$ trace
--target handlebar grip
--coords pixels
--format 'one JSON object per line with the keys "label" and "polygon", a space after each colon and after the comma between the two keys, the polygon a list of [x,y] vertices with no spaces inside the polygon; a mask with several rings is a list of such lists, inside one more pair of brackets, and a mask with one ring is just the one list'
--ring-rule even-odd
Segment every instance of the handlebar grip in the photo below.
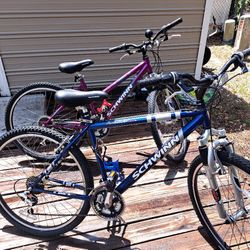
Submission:
{"label": "handlebar grip", "polygon": [[168,24],[163,26],[160,31],[159,30],[155,36],[154,35],[153,41],[155,41],[161,33],[162,34],[163,34],[167,32],[168,30],[182,22],[183,22],[183,19],[181,18],[179,18],[177,19],[172,22]]}
{"label": "handlebar grip", "polygon": [[159,74],[152,77],[141,80],[138,82],[140,86],[140,88],[157,87],[158,84],[164,85],[164,83],[166,84],[172,82],[173,80],[173,75],[171,74]]}
{"label": "handlebar grip", "polygon": [[126,49],[127,45],[125,43],[121,45],[115,47],[109,48],[109,52],[111,53],[117,51]]}
{"label": "handlebar grip", "polygon": [[177,19],[172,22],[168,24],[167,24],[166,28],[167,30],[172,28],[180,23],[184,22],[183,21],[183,19],[181,18],[179,18]]}
{"label": "handlebar grip", "polygon": [[244,58],[248,57],[250,54],[250,48],[247,49],[243,51],[242,50],[242,54],[244,55]]}

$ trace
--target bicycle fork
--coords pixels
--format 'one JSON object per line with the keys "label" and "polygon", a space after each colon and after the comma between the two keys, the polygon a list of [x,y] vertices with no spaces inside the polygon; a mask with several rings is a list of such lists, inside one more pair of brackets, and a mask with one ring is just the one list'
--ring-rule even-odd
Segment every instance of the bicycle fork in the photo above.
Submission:
{"label": "bicycle fork", "polygon": [[[217,174],[223,175],[227,173],[217,154],[218,149],[225,148],[227,152],[232,153],[234,152],[233,146],[228,140],[224,129],[210,129],[205,131],[203,135],[199,139],[199,146],[200,152],[206,172],[207,177],[211,188],[213,197],[216,203],[216,207],[220,218],[225,219],[226,223],[233,223],[238,219],[247,215],[248,211],[244,205],[244,201],[243,194],[244,190],[242,190],[236,169],[232,166],[228,166],[228,170],[231,182],[232,190],[237,208],[236,212],[232,214],[228,214],[226,210],[222,199],[220,190],[216,176]],[[218,136],[218,139],[213,141],[208,144],[208,140],[211,135],[212,132],[212,136]],[[230,200],[225,202],[231,202]],[[249,193],[248,196],[250,197]]]}

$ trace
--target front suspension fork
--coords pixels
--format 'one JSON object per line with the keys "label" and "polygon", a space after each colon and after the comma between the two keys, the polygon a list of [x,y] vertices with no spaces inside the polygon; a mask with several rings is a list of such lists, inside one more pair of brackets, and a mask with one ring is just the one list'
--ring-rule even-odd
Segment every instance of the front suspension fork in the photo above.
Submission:
{"label": "front suspension fork", "polygon": [[[232,144],[228,140],[225,135],[224,130],[218,130],[212,129],[212,130],[208,130],[200,137],[199,142],[200,146],[199,147],[200,154],[206,171],[206,175],[209,181],[210,186],[212,190],[212,194],[214,199],[216,203],[216,207],[220,218],[224,219],[228,222],[232,222],[245,215],[247,212],[245,208],[244,203],[243,195],[238,176],[237,172],[234,167],[230,166],[228,168],[230,178],[233,190],[234,196],[235,201],[238,209],[233,215],[229,215],[226,210],[223,203],[221,196],[220,188],[217,180],[216,175],[220,174],[221,175],[226,174],[226,171],[217,154],[218,149],[224,148],[227,152],[232,153],[234,152]],[[208,139],[212,131],[212,135],[216,135],[220,137],[219,138],[208,145]]]}

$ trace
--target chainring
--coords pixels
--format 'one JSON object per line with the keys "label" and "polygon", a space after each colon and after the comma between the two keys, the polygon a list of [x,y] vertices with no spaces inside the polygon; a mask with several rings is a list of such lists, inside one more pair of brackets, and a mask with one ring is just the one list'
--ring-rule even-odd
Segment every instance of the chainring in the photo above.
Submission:
{"label": "chainring", "polygon": [[125,206],[124,200],[119,192],[115,190],[113,191],[113,195],[112,204],[110,208],[106,208],[104,204],[105,198],[107,194],[107,189],[105,186],[101,186],[94,189],[94,190],[91,197],[90,204],[97,216],[106,220],[114,220],[120,217],[120,216],[124,210]]}

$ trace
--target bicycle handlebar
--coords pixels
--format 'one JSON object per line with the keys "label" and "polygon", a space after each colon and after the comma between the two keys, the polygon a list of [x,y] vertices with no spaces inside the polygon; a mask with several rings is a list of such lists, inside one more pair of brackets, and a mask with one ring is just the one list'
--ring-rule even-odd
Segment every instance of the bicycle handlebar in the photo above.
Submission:
{"label": "bicycle handlebar", "polygon": [[[173,85],[178,84],[178,86],[186,92],[188,92],[192,91],[194,86],[198,87],[195,92],[196,92],[196,96],[197,100],[202,101],[207,88],[212,84],[217,77],[217,75],[211,75],[204,78],[200,80],[195,79],[192,75],[187,73],[182,73],[172,72],[169,74],[162,74],[154,75],[154,76],[147,79],[140,80],[139,83],[140,88],[145,88],[149,89],[151,88],[159,90],[165,89],[167,84],[168,85],[172,83]],[[187,84],[182,80],[189,80],[189,84]]]}
{"label": "bicycle handlebar", "polygon": [[110,53],[121,50],[125,50],[125,51],[130,49],[132,48],[137,49],[141,49],[142,47],[143,46],[149,44],[149,42],[143,42],[142,44],[138,45],[130,43],[129,44],[125,43],[121,44],[122,45],[116,46],[114,47],[109,49],[109,51]]}
{"label": "bicycle handlebar", "polygon": [[246,58],[246,57],[250,56],[250,48],[247,48],[249,49],[244,49],[246,50],[242,51],[242,53],[244,57],[245,60]]}
{"label": "bicycle handlebar", "polygon": [[144,88],[155,87],[160,84],[161,85],[167,85],[169,83],[174,82],[174,78],[172,74],[170,73],[168,74],[156,74],[152,77],[141,80],[138,83],[140,87],[140,88]]}
{"label": "bicycle handlebar", "polygon": [[163,26],[159,32],[150,40],[138,45],[130,43],[128,44],[124,43],[120,45],[110,48],[109,47],[109,52],[111,53],[117,51],[124,50],[126,51],[130,49],[131,48],[137,49],[141,49],[146,45],[153,45],[155,41],[160,34],[162,34],[166,35],[166,32],[175,26],[184,21],[183,20],[182,18],[179,18],[174,21],[168,24]]}
{"label": "bicycle handlebar", "polygon": [[[217,75],[213,75],[207,76],[206,77],[199,80],[195,79],[191,74],[185,73],[180,73],[174,72],[170,74],[156,74],[152,77],[144,79],[139,81],[140,85],[144,87],[148,86],[153,87],[151,86],[157,87],[154,85],[167,83],[172,82],[176,83],[181,79],[190,81],[190,86],[203,87],[207,87],[216,79],[221,75],[227,71],[229,67],[234,63],[236,67],[231,71],[233,71],[237,69],[237,67],[242,67],[240,68],[245,69],[246,65],[243,61],[243,59],[249,56],[250,56],[250,48],[247,49],[241,52],[234,53],[229,61],[225,64]],[[249,71],[247,70],[242,72],[245,73]]]}
{"label": "bicycle handlebar", "polygon": [[139,81],[139,84],[141,88],[150,88],[148,87],[163,88],[161,87],[170,83],[175,84],[179,83],[180,80],[188,80],[190,81],[189,86],[193,86],[205,88],[210,86],[213,82],[217,76],[215,75],[211,75],[204,78],[200,80],[195,79],[192,75],[187,73],[182,73],[172,72],[168,74],[156,74],[152,77],[144,79]]}
{"label": "bicycle handlebar", "polygon": [[[168,74],[155,74],[148,78],[139,81],[139,86],[142,88],[148,88],[161,89],[165,88],[167,84],[171,83],[173,84],[177,84],[185,91],[189,92],[189,89],[192,89],[192,87],[197,87],[196,92],[196,96],[198,100],[202,100],[207,88],[217,79],[226,72],[231,65],[234,64],[234,68],[230,71],[236,70],[239,66],[242,70],[242,73],[250,72],[249,71],[246,65],[243,61],[246,57],[250,55],[250,48],[249,48],[241,52],[234,53],[231,58],[221,69],[219,74],[215,75],[210,75],[205,77],[200,80],[195,79],[191,74],[186,73],[182,73],[172,72]],[[189,83],[187,85],[181,80],[189,80]]]}
{"label": "bicycle handlebar", "polygon": [[250,48],[248,48],[241,52],[237,52],[232,55],[231,59],[227,62],[225,64],[220,71],[218,75],[220,75],[224,73],[228,70],[230,66],[234,64],[234,68],[231,70],[233,71],[240,67],[244,70],[246,66],[243,61],[244,59],[250,55]]}
{"label": "bicycle handlebar", "polygon": [[110,53],[121,50],[125,50],[127,46],[125,43],[124,44],[110,48],[109,47],[109,51]]}
{"label": "bicycle handlebar", "polygon": [[164,34],[169,30],[175,26],[183,22],[183,19],[181,18],[179,18],[177,19],[172,22],[168,24],[163,26],[160,31],[156,34],[152,40],[155,41],[160,34]]}

